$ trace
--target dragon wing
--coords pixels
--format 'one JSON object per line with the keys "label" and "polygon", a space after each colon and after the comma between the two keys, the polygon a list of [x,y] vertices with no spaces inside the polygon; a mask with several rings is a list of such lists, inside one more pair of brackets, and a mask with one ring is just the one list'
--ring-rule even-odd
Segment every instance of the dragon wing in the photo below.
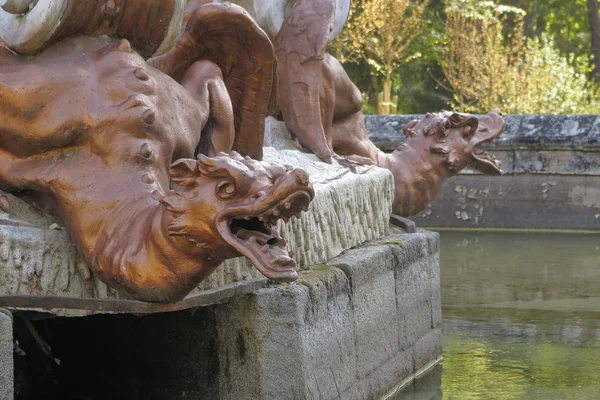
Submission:
{"label": "dragon wing", "polygon": [[184,31],[172,49],[164,55],[147,60],[150,64],[180,82],[188,68],[197,60],[208,60],[218,65],[222,71],[225,84],[232,102],[236,135],[232,149],[258,160],[262,159],[265,117],[274,106],[275,91],[274,76],[276,63],[273,47],[268,37],[243,8],[232,4],[211,3],[198,6],[191,1],[186,8],[184,17],[187,21]]}

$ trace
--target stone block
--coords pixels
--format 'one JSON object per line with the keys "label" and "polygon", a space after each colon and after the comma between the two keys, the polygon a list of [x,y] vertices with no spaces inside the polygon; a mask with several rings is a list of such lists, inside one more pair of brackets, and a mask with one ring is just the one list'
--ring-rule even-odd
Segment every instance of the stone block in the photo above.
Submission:
{"label": "stone block", "polygon": [[565,229],[581,229],[596,230],[600,229],[600,180],[599,176],[527,174],[516,174],[499,176],[481,175],[458,175],[446,181],[438,197],[432,202],[428,211],[412,218],[418,226],[481,228]]}
{"label": "stone block", "polygon": [[0,309],[0,399],[7,400],[13,400],[14,384],[13,350],[13,330],[12,317],[10,313],[4,309]]}
{"label": "stone block", "polygon": [[[415,344],[417,340],[431,330],[434,324],[434,310],[436,314],[435,318],[439,318],[441,324],[441,305],[439,279],[439,235],[433,232],[419,231],[418,233],[407,235],[393,235],[389,238],[402,238],[402,245],[391,247],[396,258],[395,275],[395,281],[396,299],[399,318],[398,320],[399,346],[401,350],[408,350]],[[437,276],[438,281],[433,283]]]}
{"label": "stone block", "polygon": [[305,382],[307,398],[338,399],[340,394],[355,384],[356,380],[357,360],[355,343],[356,339],[351,298],[350,281],[343,271],[338,268],[330,266],[317,266],[302,274],[297,283],[308,287],[310,303],[307,305],[300,331],[302,350],[304,358],[303,373]]}
{"label": "stone block", "polygon": [[414,370],[416,372],[441,357],[442,353],[441,341],[442,333],[442,328],[435,328],[427,333],[416,342],[412,349]]}
{"label": "stone block", "polygon": [[391,355],[384,363],[371,373],[365,376],[359,381],[357,381],[354,387],[355,391],[342,395],[340,399],[371,400],[381,399],[383,395],[389,392],[393,387],[413,373],[413,353],[411,348],[407,350],[400,350],[396,353]]}
{"label": "stone block", "polygon": [[217,330],[219,341],[219,370],[223,379],[220,380],[220,399],[253,399],[284,398],[279,396],[286,393],[291,396],[303,393],[304,385],[299,329],[299,323],[304,313],[304,306],[308,301],[308,288],[300,285],[287,285],[282,287],[259,290],[251,294],[216,307]]}
{"label": "stone block", "polygon": [[357,377],[361,378],[373,372],[392,355],[398,352],[398,328],[399,318],[396,305],[396,292],[394,282],[394,260],[392,252],[389,246],[380,246],[373,245],[350,250],[346,252],[331,262],[344,270],[350,280],[352,288],[352,306],[354,313],[354,327],[356,334],[355,343],[358,369]]}
{"label": "stone block", "polygon": [[[421,232],[413,235],[395,235],[359,248],[349,250],[330,261],[330,265],[317,266],[303,272],[296,283],[264,289],[217,307],[218,332],[229,332],[220,338],[220,368],[227,378],[221,388],[222,398],[249,399],[285,399],[308,398],[331,399],[363,399],[378,398],[400,381],[414,372],[414,349],[422,338],[432,331],[432,278],[434,267],[427,262],[438,262],[438,234]],[[433,346],[422,359],[436,353],[440,344],[429,341],[420,346]],[[410,335],[410,341],[399,339],[401,334]]]}

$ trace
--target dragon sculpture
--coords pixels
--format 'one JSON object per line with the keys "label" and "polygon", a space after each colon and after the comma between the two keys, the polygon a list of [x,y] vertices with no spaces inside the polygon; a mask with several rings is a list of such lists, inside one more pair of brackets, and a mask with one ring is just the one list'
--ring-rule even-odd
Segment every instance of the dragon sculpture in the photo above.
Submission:
{"label": "dragon sculpture", "polygon": [[394,213],[403,217],[409,217],[425,209],[438,193],[444,180],[471,165],[483,173],[501,174],[500,163],[478,147],[481,143],[493,140],[501,134],[504,124],[499,112],[495,111],[480,119],[472,115],[448,112],[429,114],[420,122],[414,121],[402,130],[408,138],[391,154],[387,155],[382,152],[369,140],[362,112],[362,97],[360,91],[351,81],[338,60],[325,51],[339,18],[335,0],[299,0],[288,13],[274,39],[274,43],[277,59],[277,97],[283,120],[302,146],[329,163],[333,157],[342,163],[374,164],[391,171],[395,181],[395,196],[392,209]]}
{"label": "dragon sculpture", "polygon": [[[492,140],[500,135],[503,129],[503,121],[498,112],[492,112],[479,121],[475,116],[444,112],[428,116],[422,121],[412,123],[404,129],[408,139],[391,154],[387,155],[378,150],[368,137],[362,112],[362,96],[337,60],[326,52],[326,46],[341,30],[347,19],[350,5],[348,0],[257,0],[252,3],[237,1],[240,5],[247,8],[273,40],[277,61],[276,97],[281,118],[302,147],[314,153],[322,160],[330,163],[333,158],[352,168],[354,164],[374,164],[390,170],[394,176],[396,185],[393,212],[406,218],[425,209],[437,194],[444,180],[470,165],[484,173],[501,174],[498,162],[477,147],[482,143]],[[190,0],[190,4],[206,3],[211,0]]]}
{"label": "dragon sculpture", "polygon": [[[183,0],[41,0],[35,1],[8,0],[0,11],[0,39],[6,43],[0,49],[0,188],[24,196],[48,212],[59,214],[86,262],[100,279],[120,291],[123,296],[146,301],[175,301],[182,298],[225,259],[245,254],[267,278],[288,281],[296,278],[295,264],[275,226],[278,219],[286,220],[306,209],[315,194],[304,171],[251,159],[261,159],[264,119],[271,101],[275,60],[271,41],[242,8],[232,5],[210,4],[190,10],[185,31],[177,36],[183,15]],[[9,207],[5,195],[0,204],[5,209]]]}
{"label": "dragon sculpture", "polygon": [[355,117],[361,120],[353,127],[354,131],[333,130],[332,147],[338,154],[359,157],[358,161],[379,166],[392,172],[395,183],[395,193],[392,209],[393,213],[403,217],[410,217],[426,209],[438,194],[444,181],[469,166],[482,173],[489,174],[501,174],[500,162],[479,146],[498,137],[504,129],[504,122],[498,111],[495,110],[479,118],[473,115],[444,111],[433,114],[428,114],[420,121],[413,121],[403,128],[406,139],[390,154],[383,153],[369,140],[361,113],[356,113]]}

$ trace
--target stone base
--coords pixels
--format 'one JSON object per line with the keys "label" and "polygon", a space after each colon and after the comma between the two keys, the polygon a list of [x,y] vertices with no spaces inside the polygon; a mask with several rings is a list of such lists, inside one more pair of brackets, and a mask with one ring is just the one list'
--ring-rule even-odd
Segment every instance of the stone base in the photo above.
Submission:
{"label": "stone base", "polygon": [[377,399],[400,382],[441,355],[441,319],[439,259],[439,237],[436,233],[421,231],[413,234],[394,234],[343,253],[326,264],[314,266],[303,272],[296,283],[270,286],[215,306],[140,317],[129,315],[102,315],[79,318],[57,318],[34,324],[53,350],[53,357],[60,359],[61,385],[85,398],[97,399],[117,393],[119,398],[169,399]]}
{"label": "stone base", "polygon": [[12,317],[10,313],[4,309],[0,309],[0,399],[6,399],[8,400],[13,398],[14,375],[13,368],[13,330]]}

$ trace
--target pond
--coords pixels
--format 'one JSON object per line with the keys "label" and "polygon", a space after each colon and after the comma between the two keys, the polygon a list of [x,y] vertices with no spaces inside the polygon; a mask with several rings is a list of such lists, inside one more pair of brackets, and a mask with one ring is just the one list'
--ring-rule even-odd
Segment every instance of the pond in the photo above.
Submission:
{"label": "pond", "polygon": [[441,281],[443,317],[443,363],[397,395],[393,399],[600,399],[600,235],[592,234],[539,232],[443,231],[441,235]]}

